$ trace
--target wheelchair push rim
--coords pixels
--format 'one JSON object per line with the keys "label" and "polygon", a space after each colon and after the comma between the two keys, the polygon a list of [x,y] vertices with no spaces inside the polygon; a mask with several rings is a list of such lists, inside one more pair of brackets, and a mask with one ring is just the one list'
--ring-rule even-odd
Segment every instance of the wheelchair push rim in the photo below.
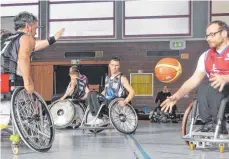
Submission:
{"label": "wheelchair push rim", "polygon": [[188,134],[189,133],[188,130],[189,126],[190,128],[191,120],[191,113],[193,105],[193,102],[191,103],[190,104],[186,110],[183,117],[182,124],[182,137]]}
{"label": "wheelchair push rim", "polygon": [[124,100],[123,98],[115,98],[109,105],[109,117],[111,122],[116,129],[120,132],[126,134],[131,134],[135,132],[138,126],[138,117],[134,109],[131,105],[127,104],[126,106],[119,106],[117,101]]}
{"label": "wheelchair push rim", "polygon": [[[48,108],[45,102],[41,96],[36,92],[35,91],[32,95],[26,93],[24,88],[22,87],[17,87],[13,93],[11,101],[11,111],[12,123],[15,127],[18,134],[22,140],[28,147],[34,151],[39,152],[47,152],[52,146],[54,140],[55,132],[53,120]],[[36,99],[35,101],[33,100]]]}

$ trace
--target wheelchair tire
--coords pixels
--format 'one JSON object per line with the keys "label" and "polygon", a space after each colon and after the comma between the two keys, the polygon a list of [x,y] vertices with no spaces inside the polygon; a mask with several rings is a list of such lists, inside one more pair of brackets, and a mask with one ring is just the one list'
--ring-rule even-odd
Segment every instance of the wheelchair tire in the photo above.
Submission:
{"label": "wheelchair tire", "polygon": [[[127,104],[126,106],[122,107],[117,105],[117,102],[121,100],[125,100],[122,98],[117,98],[113,100],[112,100],[109,105],[109,117],[114,127],[120,132],[126,134],[133,134],[136,130],[138,126],[138,117],[134,109],[131,105]],[[130,114],[134,116],[134,119],[127,118],[126,109],[124,113],[124,108],[129,109],[129,113],[128,116]],[[129,124],[130,126],[132,123],[130,124],[130,120],[134,121],[134,126],[130,128],[128,125]],[[128,130],[125,130],[121,125],[125,126],[131,129]],[[118,119],[117,117],[115,121],[114,113],[117,113],[118,115]],[[116,111],[115,108],[119,109],[119,112]],[[117,124],[120,123],[120,125]],[[118,121],[120,122],[115,122]],[[124,124],[121,124],[122,123]]]}
{"label": "wheelchair tire", "polygon": [[[186,110],[183,117],[182,124],[182,132],[181,133],[182,137],[188,134],[188,132],[187,132],[189,127],[188,123],[188,120],[192,120],[191,119],[191,115],[193,104],[193,102],[191,103],[190,104]],[[185,141],[186,144],[189,144],[189,142]],[[192,121],[189,121],[190,122]]]}
{"label": "wheelchair tire", "polygon": [[85,108],[83,104],[81,103],[75,103],[73,102],[75,109],[75,115],[73,123],[74,123],[74,128],[78,128],[81,124],[81,123],[83,120],[83,119],[85,112]]}
{"label": "wheelchair tire", "polygon": [[[49,110],[51,114],[54,121],[55,128],[59,129],[63,129],[66,128],[71,125],[74,120],[75,120],[76,112],[76,107],[74,103],[71,100],[67,99],[63,101],[56,100],[50,105],[49,106]],[[58,123],[58,121],[65,121],[65,123]],[[61,111],[64,112],[60,114],[57,112]],[[63,117],[65,117],[65,120],[63,120]]]}
{"label": "wheelchair tire", "polygon": [[[34,151],[39,152],[47,152],[52,146],[55,134],[55,130],[53,120],[48,108],[45,102],[40,95],[36,92],[35,91],[32,95],[28,95],[25,91],[24,87],[19,87],[14,90],[11,101],[11,112],[12,122],[15,127],[18,134],[22,140],[28,147]],[[27,100],[25,94],[32,97],[30,99],[34,98],[38,100],[35,101],[40,103],[39,104],[37,108],[42,108],[42,114],[41,112],[42,120],[38,114],[34,115],[32,111],[30,112],[28,105],[30,106],[31,110],[35,107],[31,107],[31,105],[34,106],[34,103],[31,102],[30,104],[26,103],[30,100]],[[21,115],[22,111],[20,113],[20,105],[23,98],[24,103],[22,107],[21,105],[21,109],[26,108],[27,113],[29,113],[33,115],[26,117]],[[30,134],[31,135],[35,135],[35,130],[36,129],[40,130],[37,131],[37,137],[31,138]],[[41,120],[40,125],[37,125],[33,123],[35,122]],[[24,94],[24,99],[23,97],[20,101],[20,94],[21,96],[23,92]],[[47,127],[48,127],[46,131],[47,132],[41,132]],[[36,126],[34,127],[36,128],[31,130],[32,126]],[[27,125],[31,124],[31,128]],[[47,137],[48,141],[47,142],[45,137]],[[47,118],[47,121],[43,120]],[[32,130],[34,131],[32,134]],[[39,141],[39,146],[38,144]]]}

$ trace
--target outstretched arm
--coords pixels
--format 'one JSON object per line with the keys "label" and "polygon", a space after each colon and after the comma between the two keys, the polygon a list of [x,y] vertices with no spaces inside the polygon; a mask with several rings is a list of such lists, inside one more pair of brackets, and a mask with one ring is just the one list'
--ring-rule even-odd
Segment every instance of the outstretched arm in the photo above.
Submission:
{"label": "outstretched arm", "polygon": [[35,47],[34,51],[38,51],[48,47],[49,46],[56,42],[63,34],[65,30],[63,27],[62,29],[55,33],[56,34],[52,37],[49,38],[51,39],[41,40],[36,40]]}
{"label": "outstretched arm", "polygon": [[175,94],[170,97],[167,98],[161,105],[162,109],[160,110],[167,112],[168,110],[172,111],[172,108],[177,102],[179,100],[186,94],[190,92],[197,87],[204,78],[205,77],[205,73],[203,72],[195,71],[195,72],[192,77],[187,80]]}
{"label": "outstretched arm", "polygon": [[191,78],[188,79],[181,87],[173,96],[174,97],[178,100],[180,100],[183,96],[184,98],[184,95],[190,92],[197,87],[204,78],[205,77],[205,73],[204,72],[200,72],[196,71]]}

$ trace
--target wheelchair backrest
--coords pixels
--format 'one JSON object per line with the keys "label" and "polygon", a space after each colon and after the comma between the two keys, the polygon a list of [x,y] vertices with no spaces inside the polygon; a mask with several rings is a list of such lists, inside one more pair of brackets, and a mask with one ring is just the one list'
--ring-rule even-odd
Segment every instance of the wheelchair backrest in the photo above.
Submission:
{"label": "wheelchair backrest", "polygon": [[3,93],[9,93],[10,91],[10,74],[1,74],[1,79],[0,77],[1,85],[0,92]]}

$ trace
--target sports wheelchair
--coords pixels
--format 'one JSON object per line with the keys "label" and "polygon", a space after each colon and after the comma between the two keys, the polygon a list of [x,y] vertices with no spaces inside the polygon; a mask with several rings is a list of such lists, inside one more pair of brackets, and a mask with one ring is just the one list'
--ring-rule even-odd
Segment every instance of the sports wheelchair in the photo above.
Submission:
{"label": "sports wheelchair", "polygon": [[198,101],[195,99],[189,106],[186,110],[182,121],[182,137],[189,146],[190,149],[193,150],[196,148],[214,148],[219,147],[219,152],[224,152],[225,145],[226,146],[228,146],[229,140],[229,135],[227,134],[221,134],[219,133],[219,129],[222,123],[223,119],[226,120],[226,129],[229,130],[229,113],[224,111],[227,103],[228,103],[229,99],[229,97],[225,97],[221,102],[219,110],[217,117],[217,124],[215,130],[215,132],[201,132],[199,131],[202,125],[197,125],[200,120],[198,117]]}
{"label": "sports wheelchair", "polygon": [[0,116],[3,122],[1,122],[1,131],[4,131],[10,133],[10,141],[12,142],[11,147],[14,154],[19,154],[19,146],[22,142],[19,140],[22,139],[23,143],[27,146],[34,151],[39,152],[47,152],[52,146],[55,134],[55,131],[53,121],[45,101],[42,98],[36,91],[31,94],[27,94],[24,87],[16,85],[16,74],[1,74],[1,105],[0,107],[1,111]]}
{"label": "sports wheelchair", "polygon": [[181,119],[179,110],[178,110],[177,106],[174,106],[172,112],[173,113],[169,113],[161,111],[161,107],[159,106],[157,106],[154,110],[150,112],[149,118],[152,123],[178,123],[180,120]]}
{"label": "sports wheelchair", "polygon": [[62,101],[58,100],[54,101],[50,106],[49,104],[49,108],[54,121],[54,124],[57,129],[70,128],[70,127],[74,129],[79,127],[83,119],[83,117],[85,113],[86,108],[85,101],[84,101],[77,99],[66,99]]}
{"label": "sports wheelchair", "polygon": [[[130,134],[135,133],[136,130],[138,125],[138,117],[133,107],[129,104],[123,107],[118,105],[118,101],[123,100],[125,99],[121,98],[116,98],[112,100],[108,103],[104,96],[98,94],[97,97],[98,102],[100,103],[100,107],[95,117],[92,116],[89,106],[88,105],[80,127],[79,128],[83,130],[83,133],[85,133],[85,130],[88,130],[96,135],[96,133],[98,133],[106,129],[110,129],[111,133],[111,129],[115,128],[116,129],[120,132],[126,134]],[[98,125],[94,124],[90,125],[86,124],[94,119],[97,119],[99,116],[104,122]]]}

